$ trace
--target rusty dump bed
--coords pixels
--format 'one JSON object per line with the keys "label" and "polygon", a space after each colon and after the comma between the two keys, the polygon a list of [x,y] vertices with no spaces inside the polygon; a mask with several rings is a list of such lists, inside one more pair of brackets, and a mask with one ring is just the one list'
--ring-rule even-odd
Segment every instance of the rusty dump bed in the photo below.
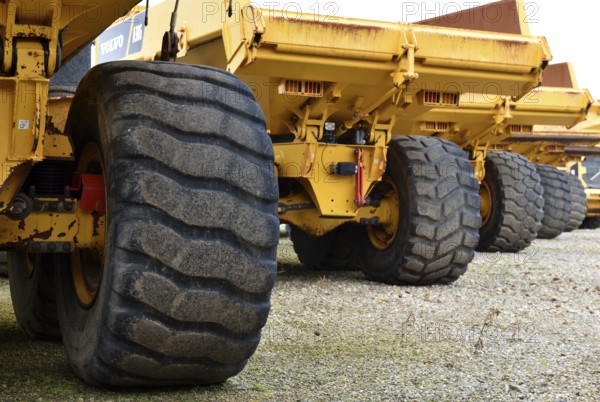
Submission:
{"label": "rusty dump bed", "polygon": [[403,24],[338,18],[334,21],[316,21],[311,17],[277,15],[270,12],[257,54],[256,62],[245,66],[245,71],[269,76],[285,67],[285,72],[301,79],[315,79],[316,74],[325,81],[335,81],[342,76],[354,84],[389,84],[389,73],[399,68],[408,70],[409,66],[401,63],[409,61],[405,56],[409,46],[415,46],[415,70],[421,80],[433,88],[432,84],[465,86],[467,81],[475,81],[474,86],[497,85],[502,94],[512,94],[515,89],[506,87],[517,81],[529,86],[536,85],[541,64],[551,56],[543,39],[537,38]]}
{"label": "rusty dump bed", "polygon": [[[435,105],[456,107],[460,94],[469,92],[502,95],[518,98],[541,83],[541,74],[551,57],[545,38],[405,24],[311,15],[299,15],[289,12],[256,9],[243,2],[235,7],[239,14],[228,18],[219,13],[213,16],[201,15],[201,8],[191,2],[181,2],[178,22],[185,41],[177,59],[184,63],[209,65],[230,70],[244,80],[255,92],[266,117],[271,134],[290,134],[290,114],[308,113],[309,117],[320,120],[326,118],[348,128],[377,112],[379,121],[398,121],[412,118]],[[126,57],[130,59],[153,59],[159,54],[163,30],[146,28],[143,50]],[[168,1],[151,8],[151,24],[167,27],[174,1]],[[191,23],[203,19],[203,24]]]}
{"label": "rusty dump bed", "polygon": [[[259,101],[265,112],[272,134],[288,133],[289,110],[311,107],[314,117],[329,114],[329,119],[349,126],[359,118],[364,118],[377,111],[381,120],[393,119],[397,122],[407,121],[434,106],[456,107],[460,93],[490,93],[494,96],[504,95],[518,98],[539,83],[540,73],[551,56],[544,39],[503,34],[495,34],[454,29],[338,18],[334,21],[315,21],[313,17],[289,16],[270,12],[269,19],[262,17],[265,24],[259,47],[251,51],[243,46],[236,52],[232,50],[235,46],[226,44],[229,67],[260,92]],[[323,93],[307,94],[313,98],[298,96],[300,91],[289,91],[286,85],[295,81],[300,85],[316,85]],[[282,97],[263,96],[275,87]],[[246,53],[243,62],[238,58],[240,50]],[[394,133],[404,133],[399,124],[394,129]]]}
{"label": "rusty dump bed", "polygon": [[[546,148],[553,155],[548,157],[554,160],[558,153],[565,151],[570,154],[575,152],[596,153],[588,148],[597,142],[597,136],[594,132],[580,133],[580,129],[569,130],[568,128],[579,124],[578,128],[590,123],[587,114],[593,101],[591,94],[585,88],[579,90],[572,63],[550,64],[544,71],[542,86],[529,93],[516,102],[499,99],[495,102],[490,102],[490,97],[473,94],[466,94],[461,97],[460,108],[456,110],[433,109],[422,115],[411,125],[405,124],[404,131],[416,134],[424,134],[428,131],[438,130],[435,135],[446,137],[456,142],[471,143],[483,142],[494,146],[499,149],[517,150],[539,162],[537,153]],[[461,28],[501,33],[529,34],[528,17],[528,5],[522,0],[504,0],[423,21],[421,23],[429,26]]]}

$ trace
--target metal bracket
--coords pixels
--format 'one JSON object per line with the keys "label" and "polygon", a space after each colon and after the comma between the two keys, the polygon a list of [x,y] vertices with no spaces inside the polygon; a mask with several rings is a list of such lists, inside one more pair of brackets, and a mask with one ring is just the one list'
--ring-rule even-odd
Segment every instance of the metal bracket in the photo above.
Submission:
{"label": "metal bracket", "polygon": [[513,117],[512,113],[512,99],[509,97],[503,97],[501,102],[498,107],[498,111],[494,117],[495,127],[492,134],[497,135],[505,130],[508,124]]}
{"label": "metal bracket", "polygon": [[485,177],[486,172],[485,169],[485,163],[487,155],[487,151],[489,147],[489,144],[482,146],[478,145],[472,150],[471,155],[471,163],[473,164],[475,177],[479,183],[482,183]]}
{"label": "metal bracket", "polygon": [[481,139],[491,134],[496,137],[504,134],[506,129],[513,117],[512,112],[513,102],[511,98],[505,96],[496,106],[497,111],[493,118],[493,124],[489,127],[481,132],[476,134],[469,139],[469,143],[474,145],[475,149]]}
{"label": "metal bracket", "polygon": [[[60,65],[59,56],[61,52],[60,30],[61,12],[60,0],[53,0],[43,8],[51,15],[39,15],[24,22],[17,23],[21,13],[20,8],[25,6],[22,1],[10,0],[3,6],[5,11],[0,14],[5,17],[5,21],[0,21],[0,25],[3,25],[5,29],[2,47],[3,55],[1,59],[0,70],[9,75],[49,76],[53,75]],[[38,44],[44,54],[43,73],[37,67],[37,63],[25,63],[25,61],[18,61],[18,50],[25,48],[17,45],[17,41],[24,38],[31,39],[40,39]],[[17,64],[24,65],[28,67],[35,66],[35,68],[22,70],[15,68]],[[52,21],[52,25],[47,25],[47,21]],[[29,54],[28,48],[26,50],[24,54]]]}
{"label": "metal bracket", "polygon": [[[396,69],[391,73],[392,83],[392,87],[383,95],[373,103],[356,114],[352,119],[345,122],[338,127],[337,135],[342,135],[363,120],[368,120],[373,113],[376,113],[374,120],[379,121],[378,109],[387,102],[392,101],[393,105],[397,108],[401,107],[401,100],[405,98],[410,100],[410,96],[403,96],[410,85],[412,83],[419,78],[419,74],[415,72],[415,53],[418,48],[413,32],[409,31],[405,36],[396,62]],[[391,119],[392,123],[388,131],[386,128],[385,143],[389,143],[391,139],[391,129],[396,119],[392,116]],[[378,137],[372,134],[369,143],[375,143]],[[373,125],[371,133],[380,130]],[[407,67],[403,69],[403,60],[406,60]]]}
{"label": "metal bracket", "polygon": [[306,105],[302,110],[296,109],[291,109],[292,112],[298,120],[295,125],[293,122],[289,125],[290,131],[300,140],[308,143],[313,142],[317,142],[322,139],[324,126],[326,121],[330,117],[332,112],[327,106],[319,117],[315,117],[311,116],[313,109],[312,105]]}
{"label": "metal bracket", "polygon": [[73,185],[69,190],[72,192],[81,192],[80,201],[80,208],[86,211],[93,211],[103,213],[106,211],[105,185],[103,175],[83,174],[76,174],[73,178]]}

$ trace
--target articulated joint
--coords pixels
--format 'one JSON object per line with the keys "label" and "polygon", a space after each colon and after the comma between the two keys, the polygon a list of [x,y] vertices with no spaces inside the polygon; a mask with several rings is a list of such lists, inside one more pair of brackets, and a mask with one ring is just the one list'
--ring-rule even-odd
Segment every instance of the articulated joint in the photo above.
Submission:
{"label": "articulated joint", "polygon": [[0,16],[5,17],[0,21],[0,25],[4,26],[4,38],[0,47],[0,69],[6,74],[10,75],[48,77],[54,74],[59,68],[62,56],[62,44],[60,26],[61,19],[60,15],[61,9],[59,0],[53,0],[42,12],[38,10],[34,13],[27,9],[33,2],[18,2],[11,0],[4,5],[0,5],[3,9]]}

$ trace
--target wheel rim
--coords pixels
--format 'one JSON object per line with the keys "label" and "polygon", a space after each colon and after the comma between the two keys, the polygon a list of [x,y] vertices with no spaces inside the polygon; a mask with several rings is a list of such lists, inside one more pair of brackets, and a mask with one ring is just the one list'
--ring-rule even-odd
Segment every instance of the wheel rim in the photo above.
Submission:
{"label": "wheel rim", "polygon": [[481,208],[480,212],[482,219],[482,226],[484,226],[488,223],[490,219],[493,206],[492,196],[490,188],[487,182],[484,180],[481,184],[479,193],[481,201]]}
{"label": "wheel rim", "polygon": [[[81,249],[77,250],[71,254],[71,270],[75,291],[79,302],[83,307],[87,308],[91,307],[96,299],[102,280],[104,268],[103,257],[105,249]],[[100,151],[95,143],[89,143],[84,146],[77,166],[76,173],[83,173],[104,175],[104,170]]]}
{"label": "wheel rim", "polygon": [[103,271],[102,257],[98,251],[94,250],[78,250],[71,254],[71,260],[72,274],[78,301],[85,307],[90,307],[94,302],[97,296],[100,287]]}
{"label": "wheel rim", "polygon": [[388,188],[384,197],[390,205],[390,215],[387,223],[382,225],[373,225],[367,226],[367,235],[372,245],[377,249],[384,250],[390,247],[393,243],[397,236],[400,219],[400,204],[398,192],[396,185],[390,177],[386,175],[383,179],[382,184]]}

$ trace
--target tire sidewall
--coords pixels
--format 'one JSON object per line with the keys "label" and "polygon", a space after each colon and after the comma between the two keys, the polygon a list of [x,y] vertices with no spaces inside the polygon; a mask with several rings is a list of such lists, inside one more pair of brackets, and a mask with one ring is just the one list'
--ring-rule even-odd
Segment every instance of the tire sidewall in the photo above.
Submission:
{"label": "tire sidewall", "polygon": [[30,336],[34,336],[23,324],[33,313],[34,305],[36,297],[36,293],[39,285],[39,271],[41,267],[36,267],[35,261],[31,278],[26,273],[23,264],[22,255],[16,251],[7,251],[7,265],[9,280],[10,293],[15,316],[22,329]]}
{"label": "tire sidewall", "polygon": [[498,234],[500,227],[500,222],[504,208],[504,195],[501,188],[499,169],[493,161],[488,158],[485,163],[485,173],[484,181],[490,191],[491,207],[491,214],[486,224],[481,226],[480,233],[480,240],[479,247],[487,248],[493,240]]}
{"label": "tire sidewall", "polygon": [[49,254],[32,254],[33,258],[32,265],[33,270],[30,277],[26,272],[23,263],[23,259],[27,254],[16,251],[7,251],[7,267],[9,274],[9,284],[14,313],[18,323],[25,333],[33,339],[57,339],[61,337],[55,310],[55,289],[53,285],[53,274],[51,264],[52,260]]}
{"label": "tire sidewall", "polygon": [[[112,183],[110,190],[106,188],[107,193],[105,221],[106,229],[102,280],[96,298],[91,306],[86,308],[80,303],[76,293],[71,270],[71,255],[56,256],[58,266],[62,267],[57,282],[57,304],[64,344],[73,367],[78,374],[91,384],[99,384],[90,374],[95,366],[94,360],[99,358],[97,355],[98,345],[105,340],[106,312],[116,265],[114,240],[116,219],[108,219],[108,217],[114,218],[114,203],[110,196],[117,191],[118,183],[113,184],[112,162],[115,157],[105,150],[111,149],[109,143],[110,135],[105,117],[106,113],[98,103],[102,97],[101,86],[97,98],[91,95],[98,90],[96,85],[100,83],[93,80],[94,85],[78,89],[79,100],[74,105],[84,105],[84,109],[72,108],[66,125],[68,132],[72,134],[76,158],[77,161],[84,146],[89,142],[95,143],[100,151],[104,166],[104,183]],[[83,80],[89,84],[91,80]],[[93,69],[89,74],[95,74]]]}

